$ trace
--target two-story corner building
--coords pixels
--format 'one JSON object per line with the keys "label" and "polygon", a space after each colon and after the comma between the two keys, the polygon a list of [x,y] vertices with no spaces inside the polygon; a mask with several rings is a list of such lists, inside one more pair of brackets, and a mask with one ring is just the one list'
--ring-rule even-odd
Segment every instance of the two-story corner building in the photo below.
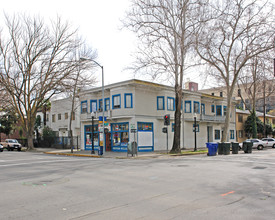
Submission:
{"label": "two-story corner building", "polygon": [[[102,99],[101,87],[82,91],[79,94],[81,106],[80,122],[81,126],[81,148],[87,150],[92,150],[92,140],[96,149],[102,144],[103,136],[100,124],[104,110],[105,122],[105,128],[109,128],[106,134],[106,151],[127,151],[127,146],[128,142],[136,141],[138,146],[138,152],[147,151],[166,150],[166,134],[162,133],[162,129],[164,126],[164,115],[170,114],[171,124],[168,128],[168,145],[170,150],[173,142],[174,128],[175,95],[173,87],[158,84],[139,80],[130,80],[105,86],[104,91],[104,103]],[[194,118],[196,115],[197,123],[197,147],[206,147],[205,142],[217,142],[221,140],[222,130],[225,121],[226,107],[226,101],[224,98],[212,96],[196,92],[184,90],[182,104],[182,123],[181,146],[185,148],[194,148],[195,139],[193,130]],[[230,141],[235,141],[235,112],[232,113],[230,128]],[[94,124],[93,129],[91,112],[95,113]]]}

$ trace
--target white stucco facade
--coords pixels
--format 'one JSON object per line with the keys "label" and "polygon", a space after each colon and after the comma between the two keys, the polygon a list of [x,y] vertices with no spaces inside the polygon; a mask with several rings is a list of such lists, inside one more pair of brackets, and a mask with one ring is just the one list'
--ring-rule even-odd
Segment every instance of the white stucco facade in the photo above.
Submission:
{"label": "white stucco facade", "polygon": [[[106,135],[106,150],[115,151],[126,151],[128,142],[136,141],[138,146],[138,151],[151,151],[166,150],[167,146],[166,141],[166,134],[162,133],[162,128],[165,126],[163,116],[170,113],[171,123],[168,127],[168,151],[172,147],[174,131],[173,130],[175,102],[174,88],[168,86],[137,80],[131,80],[105,86],[104,95],[104,103],[102,107],[102,98],[101,87],[83,91],[79,94],[80,104],[80,126],[81,148],[87,150],[91,149],[93,139],[95,149],[102,144],[102,134],[100,128],[99,118],[102,114],[103,108],[106,119],[105,127],[110,129]],[[220,142],[222,134],[222,127],[224,126],[226,107],[226,102],[225,98],[212,96],[198,92],[193,92],[184,90],[183,94],[182,107],[181,148],[194,148],[195,142],[193,127],[195,115],[198,125],[196,135],[197,147],[206,147],[205,142]],[[235,107],[232,107],[231,118],[228,141],[235,141]],[[91,114],[92,110],[95,114],[94,121],[94,132],[92,132],[92,119]],[[132,133],[133,129],[137,129],[137,133]]]}

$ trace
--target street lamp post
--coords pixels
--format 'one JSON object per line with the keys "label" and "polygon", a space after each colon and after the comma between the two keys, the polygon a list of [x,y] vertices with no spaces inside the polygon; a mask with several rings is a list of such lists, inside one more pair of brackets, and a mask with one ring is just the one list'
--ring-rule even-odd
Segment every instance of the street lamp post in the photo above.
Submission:
{"label": "street lamp post", "polygon": [[80,58],[80,61],[90,61],[94,63],[101,68],[102,72],[102,110],[103,114],[102,112],[103,120],[102,119],[103,127],[103,153],[105,153],[105,134],[104,130],[105,126],[104,109],[104,70],[103,66],[99,64],[99,63],[92,59],[86,58]]}
{"label": "street lamp post", "polygon": [[194,129],[194,133],[195,143],[194,151],[197,151],[197,140],[196,136],[197,128],[197,115],[195,112],[194,119],[194,127],[193,125]]}
{"label": "street lamp post", "polygon": [[94,112],[91,112],[92,124],[92,147],[91,154],[95,154],[94,147],[94,119],[95,115]]}

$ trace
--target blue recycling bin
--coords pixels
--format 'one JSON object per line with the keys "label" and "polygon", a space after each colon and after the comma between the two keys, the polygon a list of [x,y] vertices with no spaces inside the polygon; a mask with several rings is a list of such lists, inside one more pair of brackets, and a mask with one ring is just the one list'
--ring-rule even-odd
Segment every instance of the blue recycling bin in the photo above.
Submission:
{"label": "blue recycling bin", "polygon": [[218,143],[217,143],[209,142],[211,143],[206,143],[208,150],[208,154],[206,155],[211,156],[216,156],[218,147]]}
{"label": "blue recycling bin", "polygon": [[99,146],[98,155],[101,155],[99,156],[103,155],[103,146]]}

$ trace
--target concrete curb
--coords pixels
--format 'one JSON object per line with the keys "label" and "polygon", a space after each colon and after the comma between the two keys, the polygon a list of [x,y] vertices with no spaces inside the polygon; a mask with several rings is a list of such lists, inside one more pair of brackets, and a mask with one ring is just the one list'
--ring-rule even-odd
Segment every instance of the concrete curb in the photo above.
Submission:
{"label": "concrete curb", "polygon": [[151,155],[137,156],[133,157],[123,156],[117,156],[113,157],[109,156],[103,156],[88,154],[76,154],[72,153],[56,152],[42,152],[45,154],[58,155],[67,156],[84,157],[101,158],[107,158],[124,159],[147,159],[151,158],[168,157],[188,156],[197,155],[206,154],[205,152],[199,153],[191,153],[173,154],[161,154]]}
{"label": "concrete curb", "polygon": [[98,158],[102,158],[102,156],[96,155],[81,154],[66,153],[52,152],[44,152],[44,154],[60,155],[65,156],[70,156],[85,157],[89,157]]}

